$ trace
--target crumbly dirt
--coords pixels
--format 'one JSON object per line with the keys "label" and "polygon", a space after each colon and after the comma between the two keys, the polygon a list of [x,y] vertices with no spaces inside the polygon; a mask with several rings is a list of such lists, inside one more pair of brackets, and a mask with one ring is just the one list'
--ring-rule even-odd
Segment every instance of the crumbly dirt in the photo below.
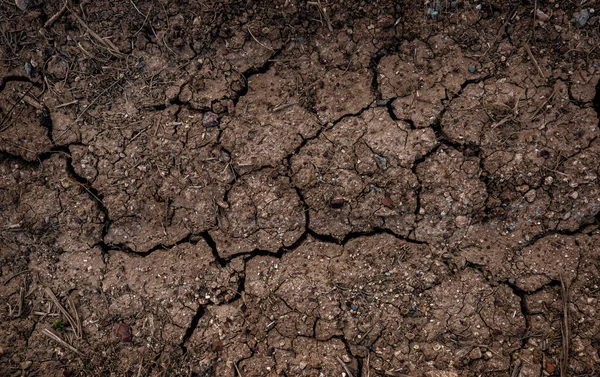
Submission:
{"label": "crumbly dirt", "polygon": [[331,376],[490,377],[595,376],[600,375],[600,20],[600,2],[555,0],[521,1],[204,1],[65,1],[7,0],[0,2],[0,320],[0,376]]}

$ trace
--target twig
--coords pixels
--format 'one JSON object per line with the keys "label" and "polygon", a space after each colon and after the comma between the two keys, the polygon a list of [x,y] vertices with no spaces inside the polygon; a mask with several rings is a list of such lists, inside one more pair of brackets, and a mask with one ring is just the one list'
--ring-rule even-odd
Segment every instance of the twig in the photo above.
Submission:
{"label": "twig", "polygon": [[522,364],[519,360],[518,362],[515,366],[511,374],[511,377],[519,377],[522,368]]}
{"label": "twig", "polygon": [[563,319],[561,328],[562,342],[561,362],[560,375],[562,377],[567,377],[567,372],[569,361],[569,339],[570,335],[569,330],[568,298],[568,288],[564,280],[564,278],[561,273],[560,279],[561,287],[561,291],[563,311]]}
{"label": "twig", "polygon": [[24,270],[19,272],[18,272],[8,277],[2,284],[3,285],[7,285],[11,280],[20,275],[26,273],[30,271],[28,270]]}
{"label": "twig", "polygon": [[535,28],[537,13],[537,9],[538,1],[536,0],[534,2],[533,19],[532,30],[531,39],[534,44],[535,42]]}
{"label": "twig", "polygon": [[340,358],[336,356],[337,361],[340,363],[348,376],[349,377],[354,377],[353,375],[348,368],[344,362]]}
{"label": "twig", "polygon": [[533,54],[528,45],[525,45],[525,48],[537,69],[541,76],[541,77],[545,79],[545,76]]}
{"label": "twig", "polygon": [[71,345],[59,337],[59,336],[48,329],[45,329],[41,331],[43,334],[67,348],[79,356],[82,357],[84,356],[81,352]]}
{"label": "twig", "polygon": [[77,100],[76,100],[69,102],[65,103],[55,106],[55,109],[57,109],[69,106],[75,104],[76,104],[80,101]]}
{"label": "twig", "polygon": [[[77,338],[81,338],[81,327],[77,313],[75,313],[76,320],[61,304],[50,288],[45,288],[46,293],[54,304],[59,310],[63,316],[67,319]],[[70,307],[73,308],[72,300],[69,304]]]}
{"label": "twig", "polygon": [[269,50],[274,51],[276,51],[273,48],[269,47],[262,43],[255,37],[251,31],[249,26],[248,25],[247,29],[249,33],[256,42],[261,46]]}
{"label": "twig", "polygon": [[50,27],[63,15],[67,8],[67,2],[66,0],[62,8],[47,21],[46,22],[43,27],[45,28],[43,29],[47,29]]}
{"label": "twig", "polygon": [[[124,76],[124,75],[121,74],[117,80],[112,84],[104,90],[97,96],[93,99],[91,103],[79,114],[75,120],[75,123],[81,119],[81,118],[89,108],[91,108],[94,103],[103,95],[121,81]],[[56,140],[67,132],[71,130],[73,126],[74,125],[72,125],[68,127],[62,132],[57,136],[55,137],[55,141]]]}
{"label": "twig", "polygon": [[273,112],[277,112],[288,108],[291,107],[297,103],[288,103],[276,107],[271,111]]}
{"label": "twig", "polygon": [[237,363],[235,362],[233,362],[234,367],[237,373],[238,377],[243,377],[237,366]]}
{"label": "twig", "polygon": [[75,12],[69,9],[71,13],[78,22],[87,30],[89,34],[105,46],[110,53],[117,58],[122,56],[120,50],[109,40],[103,38],[91,29]]}

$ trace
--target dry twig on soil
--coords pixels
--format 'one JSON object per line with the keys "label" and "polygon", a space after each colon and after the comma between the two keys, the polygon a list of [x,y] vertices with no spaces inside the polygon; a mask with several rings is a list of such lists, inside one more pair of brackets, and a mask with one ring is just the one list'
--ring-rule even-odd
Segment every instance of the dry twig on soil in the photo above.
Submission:
{"label": "dry twig on soil", "polygon": [[567,376],[567,372],[569,360],[569,338],[570,338],[568,306],[568,288],[564,280],[564,278],[561,274],[560,280],[561,286],[561,295],[562,299],[563,315],[561,327],[562,343],[561,357],[560,376],[565,377]]}
{"label": "dry twig on soil", "polygon": [[82,332],[81,323],[77,311],[73,302],[70,296],[67,300],[68,305],[73,312],[73,316],[63,307],[58,299],[54,294],[50,288],[45,288],[45,292],[64,317],[66,318],[69,323],[75,334],[76,338],[82,338]]}
{"label": "dry twig on soil", "polygon": [[77,349],[62,339],[56,334],[50,330],[49,329],[45,329],[41,331],[44,335],[54,340],[79,356],[83,357],[83,354]]}

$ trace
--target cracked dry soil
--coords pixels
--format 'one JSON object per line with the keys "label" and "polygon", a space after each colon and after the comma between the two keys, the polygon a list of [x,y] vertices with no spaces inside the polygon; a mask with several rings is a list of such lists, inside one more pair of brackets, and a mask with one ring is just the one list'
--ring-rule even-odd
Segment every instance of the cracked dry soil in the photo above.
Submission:
{"label": "cracked dry soil", "polygon": [[[433,2],[382,1],[90,1],[24,1],[0,3],[0,314],[0,376],[407,376],[416,377],[600,375],[600,143],[599,134],[600,94],[600,2],[592,0],[580,5],[564,0],[439,2],[437,16],[425,16]],[[591,17],[583,24],[572,15],[585,9]]]}

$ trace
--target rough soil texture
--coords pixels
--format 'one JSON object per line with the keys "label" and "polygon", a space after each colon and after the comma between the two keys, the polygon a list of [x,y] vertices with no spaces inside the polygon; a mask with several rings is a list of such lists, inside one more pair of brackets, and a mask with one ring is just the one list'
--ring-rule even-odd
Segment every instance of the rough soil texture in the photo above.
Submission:
{"label": "rough soil texture", "polygon": [[4,1],[0,4],[0,376],[351,376],[472,377],[600,376],[600,48],[600,2],[555,0],[521,1],[202,1]]}

